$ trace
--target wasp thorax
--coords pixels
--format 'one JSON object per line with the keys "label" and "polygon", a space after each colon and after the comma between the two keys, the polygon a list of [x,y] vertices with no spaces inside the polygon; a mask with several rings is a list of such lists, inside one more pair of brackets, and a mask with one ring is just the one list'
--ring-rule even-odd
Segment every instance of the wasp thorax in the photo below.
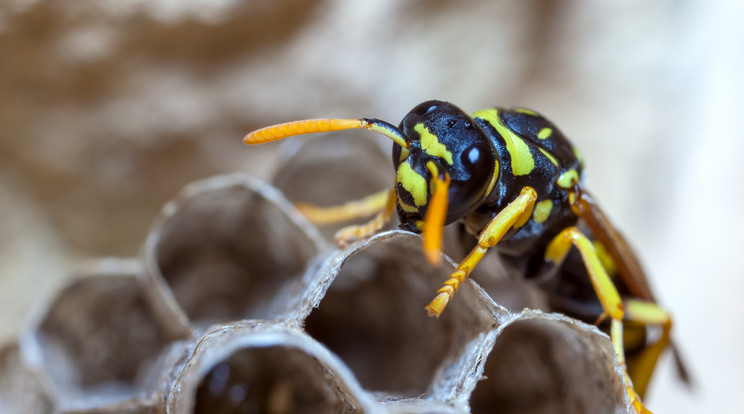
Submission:
{"label": "wasp thorax", "polygon": [[446,222],[451,223],[467,215],[480,205],[494,184],[497,177],[497,163],[494,149],[486,134],[473,121],[466,113],[450,103],[439,101],[427,101],[413,108],[405,117],[401,123],[400,128],[409,139],[410,145],[407,150],[395,144],[393,150],[393,161],[396,167],[399,214],[404,228],[415,228],[415,222],[423,217],[432,194],[432,173],[427,164],[433,160],[439,173],[448,175],[451,181],[448,192],[448,205]]}

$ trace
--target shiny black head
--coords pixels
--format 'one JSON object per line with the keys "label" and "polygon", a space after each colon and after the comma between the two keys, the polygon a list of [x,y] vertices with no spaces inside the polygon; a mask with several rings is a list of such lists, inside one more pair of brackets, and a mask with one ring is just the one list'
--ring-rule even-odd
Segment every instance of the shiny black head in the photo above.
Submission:
{"label": "shiny black head", "polygon": [[448,203],[445,224],[456,221],[474,210],[482,203],[497,179],[498,164],[494,148],[487,136],[469,116],[452,104],[440,101],[427,101],[413,108],[402,120],[400,127],[410,144],[408,149],[393,145],[393,160],[397,173],[398,211],[402,227],[412,231],[419,231],[424,216],[433,191],[432,185],[433,173],[442,177],[446,174],[451,180],[448,191]]}

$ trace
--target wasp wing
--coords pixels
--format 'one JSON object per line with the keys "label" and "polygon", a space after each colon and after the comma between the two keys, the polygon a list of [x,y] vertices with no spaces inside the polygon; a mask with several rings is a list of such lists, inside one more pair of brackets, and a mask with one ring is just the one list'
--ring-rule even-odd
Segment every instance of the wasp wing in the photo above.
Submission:
{"label": "wasp wing", "polygon": [[628,288],[631,294],[640,299],[656,302],[645,274],[635,254],[625,239],[615,228],[590,194],[580,186],[575,193],[577,197],[572,205],[577,215],[584,221],[591,231],[595,239],[600,242],[610,255],[615,263],[619,276]]}
{"label": "wasp wing", "polygon": [[[615,263],[618,274],[627,287],[631,295],[643,300],[657,303],[644,272],[634,252],[623,236],[618,232],[592,197],[583,187],[578,186],[575,192],[576,198],[572,206],[574,211],[588,226],[596,240],[600,242],[610,255]],[[676,366],[680,377],[686,384],[691,385],[691,378],[677,347],[674,342],[670,342]]]}

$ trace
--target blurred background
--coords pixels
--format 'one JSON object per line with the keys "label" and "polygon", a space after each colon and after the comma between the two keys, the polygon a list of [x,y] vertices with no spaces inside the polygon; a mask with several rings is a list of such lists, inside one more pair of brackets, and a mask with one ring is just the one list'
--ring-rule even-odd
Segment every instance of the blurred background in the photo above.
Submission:
{"label": "blurred background", "polygon": [[319,0],[98,0],[92,1],[4,0],[0,8],[0,343],[12,339],[22,330],[35,303],[49,296],[76,262],[95,256],[135,256],[161,206],[190,180],[241,169],[264,179],[273,175],[278,144],[246,148],[240,139],[250,130],[276,122],[313,117],[377,117],[395,124],[416,104],[432,98],[452,101],[468,112],[490,106],[525,106],[546,114],[581,150],[587,162],[586,179],[596,197],[637,249],[661,301],[675,315],[675,337],[693,372],[696,386],[691,392],[677,381],[669,356],[663,359],[646,403],[657,412],[733,412],[744,383],[743,333],[734,318],[744,312],[744,279],[738,254],[744,245],[744,142],[739,112],[744,106],[744,4],[736,1],[591,1]]}

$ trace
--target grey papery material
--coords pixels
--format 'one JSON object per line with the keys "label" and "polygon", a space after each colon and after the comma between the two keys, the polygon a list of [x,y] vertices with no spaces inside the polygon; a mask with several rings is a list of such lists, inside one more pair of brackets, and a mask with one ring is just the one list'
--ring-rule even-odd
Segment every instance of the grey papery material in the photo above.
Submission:
{"label": "grey papery material", "polygon": [[[188,413],[197,408],[219,413],[249,403],[268,412],[387,412],[391,413],[542,412],[629,412],[628,398],[609,338],[595,328],[559,314],[549,314],[534,310],[511,311],[495,303],[473,280],[467,280],[439,319],[427,317],[424,307],[455,266],[448,257],[437,269],[429,265],[421,252],[419,237],[403,231],[386,231],[339,249],[329,242],[273,187],[240,173],[194,182],[167,204],[153,225],[139,259],[95,261],[76,270],[58,294],[43,304],[26,336],[0,350],[0,412]],[[298,176],[284,171],[279,180],[289,193],[315,181],[297,152],[292,157]]]}

